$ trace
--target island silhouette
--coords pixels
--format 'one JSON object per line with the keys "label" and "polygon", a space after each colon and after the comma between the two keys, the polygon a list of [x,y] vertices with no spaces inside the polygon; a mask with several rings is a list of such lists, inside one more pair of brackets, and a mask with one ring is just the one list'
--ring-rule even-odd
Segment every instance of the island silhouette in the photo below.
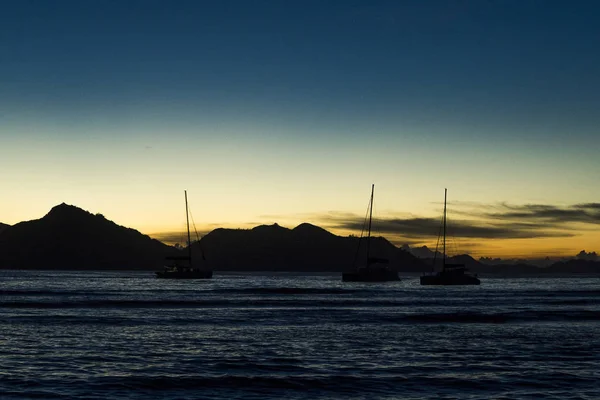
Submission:
{"label": "island silhouette", "polygon": [[[185,248],[170,246],[133,229],[121,226],[107,219],[101,214],[94,214],[75,206],[63,203],[54,207],[42,218],[10,225],[0,224],[0,269],[157,270],[164,266],[165,258],[183,253]],[[192,244],[199,252],[201,247],[210,268],[217,271],[341,272],[352,266],[356,258],[362,256],[366,246],[359,246],[360,238],[353,236],[338,236],[320,227],[307,223],[303,223],[291,229],[275,224],[257,226],[251,229],[235,229],[217,228]],[[465,254],[447,258],[452,262],[462,263],[476,273],[505,275],[540,274],[600,273],[600,262],[588,259],[572,259],[554,263],[543,268],[525,263],[483,263]],[[433,252],[423,247],[414,249],[404,246],[398,247],[383,237],[373,237],[371,243],[371,250],[390,260],[389,267],[401,273],[422,273],[432,270],[431,260],[427,255],[433,256]],[[420,252],[426,258],[420,258],[411,253],[411,249]]]}

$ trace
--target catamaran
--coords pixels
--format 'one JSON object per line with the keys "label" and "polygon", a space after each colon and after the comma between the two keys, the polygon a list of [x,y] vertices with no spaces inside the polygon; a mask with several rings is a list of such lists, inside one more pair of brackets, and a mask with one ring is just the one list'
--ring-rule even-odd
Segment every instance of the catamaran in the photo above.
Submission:
{"label": "catamaran", "polygon": [[[427,274],[420,277],[420,285],[479,285],[480,281],[477,276],[469,273],[468,270],[464,264],[450,263],[446,263],[446,237],[447,217],[447,189],[445,189],[443,219],[443,240],[442,263],[442,270],[436,273]],[[437,256],[437,247],[434,258],[434,267]]]}
{"label": "catamaran", "polygon": [[345,272],[342,275],[342,281],[349,282],[375,282],[398,281],[400,280],[398,273],[387,266],[388,260],[383,258],[371,257],[370,250],[373,204],[374,190],[374,185],[373,183],[369,206],[368,232],[366,240],[366,263],[353,271]]}
{"label": "catamaran", "polygon": [[[185,256],[172,256],[167,258],[171,263],[163,268],[165,270],[156,272],[156,277],[164,279],[208,279],[212,278],[213,272],[212,270],[196,268],[193,267],[192,258],[192,251],[189,221],[189,212],[187,196],[187,191],[184,191],[186,211],[187,235],[187,246],[188,254]],[[201,250],[203,260],[205,260],[204,254]]]}

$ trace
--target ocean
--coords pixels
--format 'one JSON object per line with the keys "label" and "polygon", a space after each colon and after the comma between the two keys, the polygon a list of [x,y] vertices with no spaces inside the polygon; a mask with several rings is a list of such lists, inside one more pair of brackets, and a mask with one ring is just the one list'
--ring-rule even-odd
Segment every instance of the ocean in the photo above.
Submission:
{"label": "ocean", "polygon": [[216,274],[211,281],[158,280],[148,272],[0,271],[0,399],[353,399],[600,399],[600,281],[599,277],[494,279],[483,277],[481,286],[449,287],[422,287],[416,277],[383,284],[342,283],[339,274]]}

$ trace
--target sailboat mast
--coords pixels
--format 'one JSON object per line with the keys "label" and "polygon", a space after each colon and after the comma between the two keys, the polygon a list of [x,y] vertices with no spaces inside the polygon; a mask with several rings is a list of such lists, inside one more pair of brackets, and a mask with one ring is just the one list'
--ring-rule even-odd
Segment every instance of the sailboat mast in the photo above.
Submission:
{"label": "sailboat mast", "polygon": [[189,212],[188,207],[187,192],[185,189],[184,193],[185,197],[186,213],[187,235],[188,247],[188,252],[190,268],[192,265],[192,256],[191,241],[189,223]]}
{"label": "sailboat mast", "polygon": [[374,189],[374,184],[372,184],[372,190],[371,194],[369,210],[370,210],[369,219],[368,231],[367,244],[367,264],[369,263],[370,245],[371,228],[372,222],[373,203]]}
{"label": "sailboat mast", "polygon": [[446,216],[447,208],[446,210],[447,196],[447,188],[445,188],[444,202],[443,223],[443,269],[445,269],[446,263]]}

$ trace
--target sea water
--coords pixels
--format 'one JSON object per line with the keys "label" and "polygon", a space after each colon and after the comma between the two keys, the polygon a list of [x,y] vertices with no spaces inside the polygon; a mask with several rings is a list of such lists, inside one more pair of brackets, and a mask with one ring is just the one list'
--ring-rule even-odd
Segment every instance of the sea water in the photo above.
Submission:
{"label": "sea water", "polygon": [[156,398],[165,399],[451,399],[519,399],[542,398],[565,399],[600,399],[600,279],[596,277],[579,278],[483,279],[481,286],[447,287],[419,286],[418,276],[391,283],[342,283],[339,274],[321,275],[263,274],[216,274],[212,280],[157,280],[151,272],[88,272],[0,271],[0,395],[1,399],[26,398],[60,399],[69,398],[104,399]]}

